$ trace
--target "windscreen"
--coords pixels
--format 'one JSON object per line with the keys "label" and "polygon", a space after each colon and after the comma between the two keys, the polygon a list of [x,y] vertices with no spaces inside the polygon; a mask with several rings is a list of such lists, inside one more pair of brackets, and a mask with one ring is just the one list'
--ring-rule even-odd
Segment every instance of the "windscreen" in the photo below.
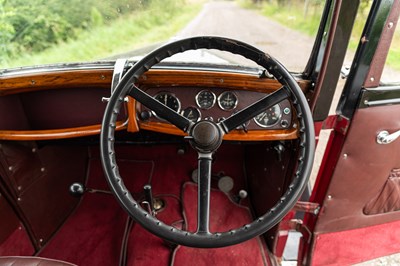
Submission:
{"label": "windscreen", "polygon": [[[138,59],[157,47],[173,40],[201,35],[226,37],[246,42],[269,54],[277,59],[291,71],[300,72],[304,69],[310,55],[324,6],[323,1],[284,0],[258,0],[218,1],[193,0],[68,0],[0,0],[0,68],[6,68],[58,63],[106,60],[121,58]],[[201,50],[179,54],[167,60],[175,61],[243,65],[252,64],[243,58],[215,51]]]}

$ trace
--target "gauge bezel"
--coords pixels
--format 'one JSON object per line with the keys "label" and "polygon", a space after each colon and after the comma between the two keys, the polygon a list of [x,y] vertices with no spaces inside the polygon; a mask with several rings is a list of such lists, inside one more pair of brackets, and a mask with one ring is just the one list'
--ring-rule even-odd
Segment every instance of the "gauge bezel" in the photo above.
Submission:
{"label": "gauge bezel", "polygon": [[[157,100],[156,97],[161,94],[167,94],[171,96],[176,99],[176,100],[178,104],[178,110],[176,111],[175,110],[171,108],[171,109],[178,113],[182,112],[181,111],[181,103],[179,99],[175,94],[168,91],[161,91],[159,92],[152,97]],[[166,121],[166,120],[157,115],[156,112],[155,113],[152,109],[151,113],[156,117],[161,120]],[[168,107],[170,108],[171,107],[167,106]]]}
{"label": "gauge bezel", "polygon": [[[228,91],[230,90],[222,92],[220,95],[219,95],[217,100],[218,104],[218,105],[222,110],[226,111],[230,111],[236,108],[238,104],[238,97],[236,93],[232,91]],[[231,108],[223,108],[221,104],[221,99],[223,96],[224,95],[228,93],[230,93],[234,95],[235,99],[235,103],[233,107]]]}
{"label": "gauge bezel", "polygon": [[182,109],[180,113],[182,113],[180,114],[190,120],[189,118],[184,115],[184,111],[188,109],[188,108],[192,108],[196,110],[198,112],[199,116],[197,120],[192,122],[197,122],[201,120],[201,116],[202,116],[201,112],[197,107],[191,106],[189,106],[184,109]]}
{"label": "gauge bezel", "polygon": [[[196,94],[195,99],[196,104],[200,109],[207,110],[208,110],[215,106],[215,105],[217,98],[215,94],[215,93],[208,89],[205,89],[200,91]],[[206,108],[201,106],[199,102],[199,96],[203,93],[205,92],[208,92],[212,94],[213,95],[213,99],[212,104],[210,107]]]}
{"label": "gauge bezel", "polygon": [[[274,124],[270,125],[264,125],[260,123],[256,120],[256,117],[253,118],[253,121],[259,126],[263,128],[270,128],[275,126],[281,121],[283,112],[282,109],[281,105],[279,103],[273,106],[275,106],[277,105],[278,106],[280,110],[280,114],[278,118]],[[259,114],[261,115],[263,113],[267,112],[265,111],[261,113]]]}

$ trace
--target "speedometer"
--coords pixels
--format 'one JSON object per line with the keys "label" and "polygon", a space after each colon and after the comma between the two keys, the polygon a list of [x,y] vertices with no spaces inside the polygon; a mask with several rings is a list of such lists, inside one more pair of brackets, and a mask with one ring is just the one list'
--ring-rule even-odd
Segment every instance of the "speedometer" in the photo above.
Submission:
{"label": "speedometer", "polygon": [[260,114],[255,117],[254,118],[255,123],[260,126],[265,128],[267,127],[271,127],[277,124],[281,118],[282,114],[279,104],[277,104],[269,108]]}

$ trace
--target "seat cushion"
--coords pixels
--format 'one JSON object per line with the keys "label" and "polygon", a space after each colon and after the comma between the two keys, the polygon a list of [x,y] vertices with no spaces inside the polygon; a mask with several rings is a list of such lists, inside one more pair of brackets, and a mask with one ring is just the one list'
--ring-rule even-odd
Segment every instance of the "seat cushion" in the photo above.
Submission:
{"label": "seat cushion", "polygon": [[0,265],[3,266],[56,266],[77,266],[74,264],[62,261],[52,259],[37,257],[7,256],[5,257],[0,257]]}

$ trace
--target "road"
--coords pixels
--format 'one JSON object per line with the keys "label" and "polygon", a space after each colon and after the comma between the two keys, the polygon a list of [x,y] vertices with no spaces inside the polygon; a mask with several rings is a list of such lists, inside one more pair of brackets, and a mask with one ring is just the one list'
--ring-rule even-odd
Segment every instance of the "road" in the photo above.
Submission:
{"label": "road", "polygon": [[[231,38],[246,42],[256,47],[278,59],[286,68],[292,71],[302,71],[307,62],[310,53],[312,49],[313,39],[270,20],[253,10],[244,9],[238,6],[235,2],[229,1],[210,1],[204,5],[204,7],[197,17],[192,20],[175,38],[181,38],[204,35],[213,36],[219,36]],[[245,59],[237,57],[232,60],[238,63],[243,63]]]}

